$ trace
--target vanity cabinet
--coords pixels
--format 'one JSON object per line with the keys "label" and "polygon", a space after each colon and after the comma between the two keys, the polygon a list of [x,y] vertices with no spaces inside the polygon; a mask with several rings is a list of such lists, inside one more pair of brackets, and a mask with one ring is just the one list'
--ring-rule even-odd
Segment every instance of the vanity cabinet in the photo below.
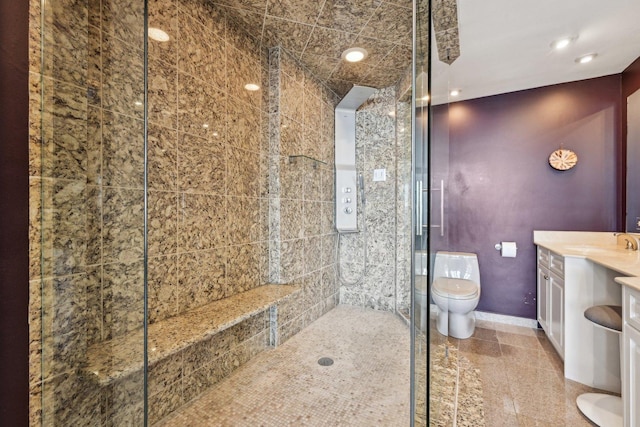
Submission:
{"label": "vanity cabinet", "polygon": [[625,287],[623,291],[623,311],[624,315],[623,334],[624,341],[623,346],[624,351],[623,360],[624,371],[622,376],[623,380],[623,393],[625,416],[624,414],[625,427],[636,427],[640,426],[640,321],[640,292],[631,288]]}
{"label": "vanity cabinet", "polygon": [[544,330],[548,338],[562,359],[564,360],[565,330],[565,315],[564,311],[565,303],[564,262],[563,257],[543,247],[538,247],[537,268],[537,297],[538,321]]}

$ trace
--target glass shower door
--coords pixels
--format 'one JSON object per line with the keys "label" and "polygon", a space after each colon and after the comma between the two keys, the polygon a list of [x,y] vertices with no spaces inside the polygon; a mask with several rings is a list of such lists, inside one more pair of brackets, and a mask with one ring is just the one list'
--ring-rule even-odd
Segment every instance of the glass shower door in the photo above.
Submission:
{"label": "glass shower door", "polygon": [[416,0],[414,82],[414,134],[413,141],[414,223],[412,289],[413,386],[414,425],[455,426],[456,360],[456,348],[450,345],[448,334],[448,313],[446,304],[436,305],[432,298],[431,287],[435,257],[438,251],[448,250],[449,226],[447,222],[447,191],[449,171],[449,115],[447,77],[448,67],[432,67],[436,61],[449,63],[455,60],[456,51],[445,46],[451,40],[440,32],[452,9],[455,13],[455,3],[445,2],[433,3],[427,0]]}
{"label": "glass shower door", "polygon": [[145,385],[146,370],[144,341],[146,280],[145,186],[145,20],[146,0],[108,0],[83,2],[64,0],[31,0],[32,39],[40,41],[39,49],[31,50],[32,138],[30,142],[31,280],[30,322],[31,358],[31,400],[32,424],[51,426],[98,425],[144,425],[146,421]]}
{"label": "glass shower door", "polygon": [[429,57],[428,36],[430,32],[430,0],[414,0],[414,55],[412,114],[413,133],[412,138],[412,159],[413,205],[412,220],[413,236],[411,244],[412,249],[411,288],[411,313],[412,361],[411,366],[412,390],[412,426],[426,426],[429,421],[429,402],[428,397],[429,363],[429,290],[429,226],[430,216],[428,203],[429,197],[429,149],[428,140],[429,82],[428,75]]}

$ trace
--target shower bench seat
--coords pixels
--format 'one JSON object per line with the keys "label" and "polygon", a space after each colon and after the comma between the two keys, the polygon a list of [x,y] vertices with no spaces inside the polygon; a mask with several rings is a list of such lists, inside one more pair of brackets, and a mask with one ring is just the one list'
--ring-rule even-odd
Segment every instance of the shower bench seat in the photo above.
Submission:
{"label": "shower bench seat", "polygon": [[[214,347],[218,344],[229,350],[231,341],[238,343],[239,339],[229,334],[217,343],[209,341],[217,335],[222,334],[237,325],[240,333],[246,336],[268,330],[262,347],[272,346],[276,345],[277,321],[277,306],[301,292],[301,287],[294,285],[264,285],[193,309],[174,317],[158,321],[148,326],[148,365],[151,371],[153,366],[173,357],[179,361],[185,354],[182,371],[195,371],[198,366],[187,366],[187,351],[198,345]],[[141,373],[143,369],[143,330],[139,329],[113,339],[90,346],[87,350],[87,364],[83,370],[86,375],[101,386],[110,385],[133,374]],[[211,353],[222,352],[222,349],[210,348]]]}

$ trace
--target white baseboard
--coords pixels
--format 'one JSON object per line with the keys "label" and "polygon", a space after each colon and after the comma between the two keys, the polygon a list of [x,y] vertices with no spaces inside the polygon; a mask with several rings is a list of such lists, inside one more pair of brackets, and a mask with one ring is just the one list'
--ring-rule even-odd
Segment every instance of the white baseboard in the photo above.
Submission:
{"label": "white baseboard", "polygon": [[[479,311],[475,311],[476,320],[489,321],[498,323],[511,325],[532,328],[538,328],[537,320],[524,318],[513,316],[491,313]],[[436,313],[438,309],[435,304],[430,304],[430,309],[431,313]]]}
{"label": "white baseboard", "polygon": [[498,323],[507,324],[517,326],[532,328],[537,328],[537,321],[534,319],[523,318],[514,316],[503,315],[499,314],[476,311],[476,320],[490,321]]}

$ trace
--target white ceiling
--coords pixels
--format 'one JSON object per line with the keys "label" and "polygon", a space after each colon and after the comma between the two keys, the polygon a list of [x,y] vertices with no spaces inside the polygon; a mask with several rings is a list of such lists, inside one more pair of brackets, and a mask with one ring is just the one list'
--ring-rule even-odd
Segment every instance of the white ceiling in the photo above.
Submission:
{"label": "white ceiling", "polygon": [[[450,66],[436,59],[432,60],[433,79],[432,86],[433,104],[469,99],[620,73],[640,55],[640,0],[458,0],[458,14],[461,56]],[[553,41],[564,36],[577,36],[576,41],[561,51],[555,51],[549,46]],[[599,55],[589,64],[577,64],[575,58],[594,52]],[[454,88],[462,89],[461,95],[455,98],[448,99],[448,91]],[[434,45],[431,52],[438,52]]]}

